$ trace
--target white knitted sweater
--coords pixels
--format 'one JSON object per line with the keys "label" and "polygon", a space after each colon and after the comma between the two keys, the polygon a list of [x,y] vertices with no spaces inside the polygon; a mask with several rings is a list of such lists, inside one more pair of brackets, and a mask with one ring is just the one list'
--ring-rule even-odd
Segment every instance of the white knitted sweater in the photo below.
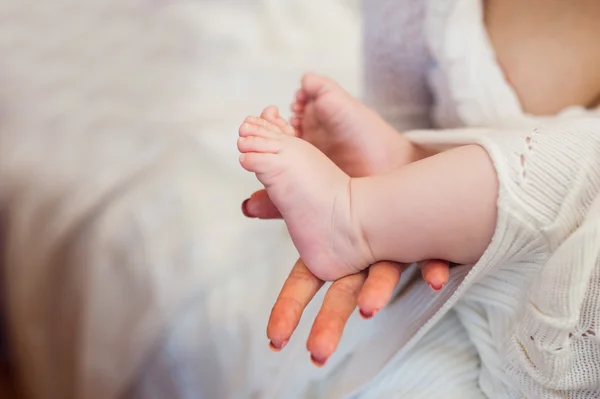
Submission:
{"label": "white knitted sweater", "polygon": [[[196,93],[204,88],[193,78],[203,59],[193,51],[194,22],[185,2],[165,3],[140,0],[41,3],[33,0],[0,3],[0,37],[2,104],[0,143],[0,198],[6,220],[4,265],[7,281],[7,306],[16,361],[31,395],[42,398],[114,398],[127,391],[180,310],[201,293],[212,292],[212,324],[200,324],[213,337],[200,350],[219,346],[221,355],[233,359],[235,350],[257,357],[254,346],[238,348],[246,337],[230,340],[256,300],[266,312],[272,297],[259,301],[242,280],[232,292],[247,294],[234,313],[224,294],[210,289],[215,282],[230,277],[232,269],[221,269],[219,261],[232,249],[213,240],[220,231],[244,239],[245,231],[229,227],[224,215],[217,224],[209,214],[217,204],[237,210],[239,197],[235,187],[219,197],[211,196],[226,179],[206,172],[214,163],[193,135]],[[537,118],[523,113],[513,92],[503,79],[481,23],[481,10],[476,0],[366,0],[367,100],[420,144],[442,149],[477,142],[489,151],[497,170],[500,186],[498,223],[493,241],[478,265],[458,267],[442,294],[433,295],[424,283],[405,276],[397,299],[370,324],[361,338],[340,347],[340,358],[332,359],[333,373],[318,376],[324,397],[417,397],[402,390],[426,373],[435,377],[429,387],[444,397],[474,397],[478,388],[489,397],[591,398],[600,396],[600,121],[595,112],[573,107],[555,118]],[[252,390],[240,395],[282,398],[309,395],[305,375],[279,367],[276,376],[246,377]],[[456,348],[474,348],[479,362],[444,355],[443,342],[452,342]],[[478,381],[479,388],[465,385],[455,374],[463,368]],[[296,344],[291,343],[286,355],[294,366],[307,358],[289,354]],[[243,265],[253,253],[241,253],[236,261]],[[417,353],[425,354],[423,363],[410,363]],[[231,373],[241,366],[233,363],[226,371]],[[262,328],[263,318],[251,331]],[[451,130],[426,130],[434,126]]]}
{"label": "white knitted sweater", "polygon": [[[398,322],[382,323],[381,334],[371,341],[381,345],[391,337],[383,331],[404,329],[390,346],[404,347],[396,356],[398,360],[450,307],[454,306],[478,352],[481,361],[480,388],[490,397],[596,398],[600,393],[600,111],[571,107],[555,117],[534,117],[523,112],[516,96],[504,79],[484,29],[480,2],[468,0],[393,1],[366,1],[368,99],[388,118],[401,127],[411,129],[427,127],[431,109],[433,125],[458,129],[412,131],[408,136],[422,145],[442,149],[472,143],[480,143],[489,153],[497,170],[500,186],[497,227],[493,240],[483,257],[472,269],[456,270],[442,300],[429,298],[418,284],[406,289],[388,314],[398,315]],[[396,360],[380,355],[381,363],[393,367]],[[363,355],[373,367],[377,362],[366,350]],[[358,372],[344,383],[356,386]],[[428,94],[428,88],[433,89],[433,109]],[[425,28],[426,35],[420,36],[420,22]]]}

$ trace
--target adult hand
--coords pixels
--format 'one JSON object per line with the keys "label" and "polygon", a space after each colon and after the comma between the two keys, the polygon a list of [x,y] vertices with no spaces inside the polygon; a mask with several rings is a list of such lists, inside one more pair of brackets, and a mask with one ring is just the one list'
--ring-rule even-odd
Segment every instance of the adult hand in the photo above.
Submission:
{"label": "adult hand", "polygon": [[[344,277],[332,283],[326,294],[321,308],[313,324],[307,344],[313,363],[322,367],[337,348],[345,326],[350,316],[358,306],[364,319],[374,317],[389,301],[406,265],[390,262],[379,262],[360,273]],[[272,311],[267,330],[267,336],[271,341],[270,345],[273,350],[280,350],[284,348],[297,326],[305,308],[325,283],[312,274],[301,259],[296,262],[282,289]],[[268,198],[266,191],[260,190],[252,195],[250,199],[245,201],[242,207],[245,216],[266,219],[280,218],[280,214]],[[447,261],[427,261],[419,263],[424,279],[436,290],[441,290],[449,277],[449,266]]]}
{"label": "adult hand", "polygon": [[[361,315],[366,318],[371,318],[388,303],[406,265],[390,262],[378,262],[359,274],[348,276],[333,282],[326,295],[320,311],[314,321],[307,345],[314,363],[322,366],[336,349],[348,319],[358,304]],[[310,272],[300,259],[294,267],[288,278],[272,311],[267,333],[273,350],[281,350],[289,340],[300,320],[303,311],[324,283]],[[356,177],[385,172],[431,155],[406,140],[394,141],[394,147],[385,149],[394,154],[392,162],[384,163],[378,162],[380,156],[353,157],[349,163],[345,157],[333,159],[336,164],[352,176]],[[265,190],[259,190],[243,203],[242,210],[247,217],[266,219],[281,218],[280,213],[270,200]],[[449,277],[449,263],[444,261],[427,261],[420,264],[423,277],[435,291],[441,290]],[[277,107],[267,107],[260,116],[286,133],[292,135],[297,134],[278,113]],[[323,147],[312,141],[305,133],[305,139],[319,147]],[[375,122],[383,129],[387,129],[384,122]],[[380,154],[380,149],[372,154]]]}
{"label": "adult hand", "polygon": [[[319,367],[324,365],[337,348],[347,321],[358,305],[364,318],[371,318],[388,303],[406,265],[389,262],[379,262],[363,272],[342,278],[332,283],[327,292],[320,310],[315,319],[307,343],[307,348],[311,355],[312,362]],[[267,329],[267,336],[271,340],[270,347],[277,351],[284,348],[297,326],[305,308],[322,286],[324,282],[313,275],[300,258],[293,268],[272,310]],[[448,269],[448,263],[443,261],[428,261],[423,267],[434,273],[445,273]]]}

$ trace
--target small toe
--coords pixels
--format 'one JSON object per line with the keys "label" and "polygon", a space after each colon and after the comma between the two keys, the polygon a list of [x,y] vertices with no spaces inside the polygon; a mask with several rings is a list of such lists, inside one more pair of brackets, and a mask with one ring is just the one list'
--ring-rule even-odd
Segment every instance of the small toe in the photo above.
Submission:
{"label": "small toe", "polygon": [[277,107],[271,106],[265,109],[261,115],[261,117],[265,119],[269,122],[278,127],[284,134],[288,135],[295,136],[295,131],[293,127],[283,118],[281,116]]}
{"label": "small toe", "polygon": [[273,105],[266,107],[262,112],[260,117],[268,122],[271,122],[279,116],[279,111],[277,107]]}
{"label": "small toe", "polygon": [[291,106],[290,108],[292,112],[297,115],[303,114],[304,110],[305,110],[305,106],[304,104],[300,104],[296,102],[296,103],[291,104]]}
{"label": "small toe", "polygon": [[290,118],[290,123],[294,128],[298,128],[301,127],[302,121],[302,119],[298,117],[294,116],[295,117]]}
{"label": "small toe", "polygon": [[259,126],[264,128],[265,129],[270,130],[276,133],[281,133],[280,129],[278,127],[271,123],[267,120],[261,117],[250,116],[246,118],[244,122],[253,125]]}
{"label": "small toe", "polygon": [[274,166],[277,162],[279,155],[267,153],[260,153],[250,152],[248,153],[244,153],[240,155],[239,161],[242,167],[248,171],[253,172],[259,174],[267,173],[272,170]]}
{"label": "small toe", "polygon": [[295,97],[295,102],[301,104],[306,104],[307,100],[308,102],[309,97],[304,89],[301,89],[297,91]]}
{"label": "small toe", "polygon": [[244,122],[239,129],[239,137],[247,137],[254,136],[272,139],[276,139],[282,136],[283,134],[280,129],[275,130],[266,128],[264,126],[253,124],[248,122]]}
{"label": "small toe", "polygon": [[337,86],[337,84],[328,78],[314,73],[308,73],[303,76],[301,84],[302,84],[302,88],[308,98],[313,98],[318,96],[321,92]]}
{"label": "small toe", "polygon": [[284,119],[280,115],[276,121],[277,125],[281,128],[284,133],[288,135],[294,136],[296,135],[296,131],[293,126],[292,126]]}
{"label": "small toe", "polygon": [[248,137],[240,137],[238,140],[238,147],[239,151],[243,153],[250,152],[265,153],[269,153],[273,154],[278,153],[281,149],[281,141],[263,137],[255,136],[250,136]]}

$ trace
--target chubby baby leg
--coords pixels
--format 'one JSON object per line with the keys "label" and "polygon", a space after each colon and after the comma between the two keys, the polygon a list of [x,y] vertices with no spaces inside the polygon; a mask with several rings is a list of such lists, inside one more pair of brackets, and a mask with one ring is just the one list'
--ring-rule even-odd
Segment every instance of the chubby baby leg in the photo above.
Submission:
{"label": "chubby baby leg", "polygon": [[240,162],[245,169],[254,173],[265,187],[271,199],[285,220],[292,239],[302,258],[312,272],[321,279],[330,281],[362,270],[376,261],[371,256],[368,246],[361,233],[360,228],[352,218],[350,198],[350,177],[314,146],[299,138],[285,134],[280,128],[260,118],[249,117],[240,128],[238,147],[241,153]]}

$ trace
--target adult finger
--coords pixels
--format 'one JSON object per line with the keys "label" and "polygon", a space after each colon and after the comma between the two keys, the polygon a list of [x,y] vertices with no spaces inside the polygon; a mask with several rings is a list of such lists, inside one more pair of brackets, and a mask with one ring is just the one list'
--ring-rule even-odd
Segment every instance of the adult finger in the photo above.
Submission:
{"label": "adult finger", "polygon": [[245,216],[250,218],[269,219],[276,219],[281,218],[281,214],[269,198],[266,190],[262,189],[252,194],[250,198],[245,200],[242,204],[242,211]]}
{"label": "adult finger", "polygon": [[434,291],[441,291],[449,279],[449,268],[450,270],[449,262],[441,260],[429,260],[427,261],[419,262],[419,266],[421,270],[422,275],[424,279],[430,286]]}
{"label": "adult finger", "polygon": [[274,306],[271,313],[267,328],[267,336],[270,340],[271,349],[278,351],[285,347],[296,328],[307,305],[322,286],[324,282],[311,273],[302,260],[300,258],[296,263],[283,286]]}
{"label": "adult finger", "polygon": [[326,294],[322,307],[316,317],[307,342],[307,348],[311,355],[311,359],[316,366],[320,367],[324,366],[328,359],[336,350],[347,322],[352,313],[356,308],[356,301],[368,273],[364,271],[357,274],[344,277],[332,283]]}
{"label": "adult finger", "polygon": [[366,319],[372,318],[384,307],[385,307],[391,298],[396,287],[400,281],[401,276],[407,265],[394,262],[379,262],[368,268],[368,275],[358,297],[357,304],[360,310],[361,316]]}

